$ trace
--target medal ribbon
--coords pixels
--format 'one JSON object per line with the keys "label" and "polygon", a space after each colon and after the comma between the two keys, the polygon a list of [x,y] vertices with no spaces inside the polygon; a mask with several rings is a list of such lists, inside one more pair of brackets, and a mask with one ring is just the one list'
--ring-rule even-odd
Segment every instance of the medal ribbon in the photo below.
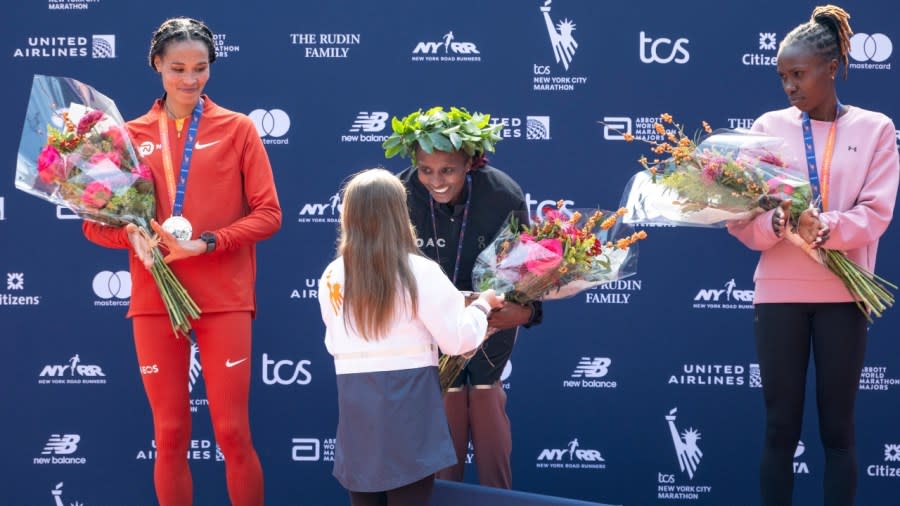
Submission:
{"label": "medal ribbon", "polygon": [[831,163],[833,156],[836,135],[837,119],[842,105],[838,101],[835,118],[830,128],[823,156],[821,190],[820,188],[815,151],[810,118],[807,112],[802,112],[802,126],[808,171],[812,193],[813,203],[821,202],[822,212],[827,210],[828,189]]}
{"label": "medal ribbon", "polygon": [[172,151],[169,143],[168,126],[168,119],[165,113],[160,112],[158,121],[162,150],[162,155],[168,193],[172,199],[172,216],[181,216],[185,190],[192,152],[196,141],[196,135],[203,108],[203,100],[201,97],[193,111],[186,138],[179,178],[176,184],[171,156]]}
{"label": "medal ribbon", "polygon": [[[472,179],[471,174],[467,174],[466,179],[468,194],[463,214],[460,232],[458,239],[458,245],[456,259],[452,279],[454,286],[457,281],[463,247],[463,241],[466,229],[472,194]],[[433,197],[429,196],[429,201],[434,237],[434,244],[437,262],[440,264],[440,256],[438,244],[438,234],[436,222],[436,216]]]}

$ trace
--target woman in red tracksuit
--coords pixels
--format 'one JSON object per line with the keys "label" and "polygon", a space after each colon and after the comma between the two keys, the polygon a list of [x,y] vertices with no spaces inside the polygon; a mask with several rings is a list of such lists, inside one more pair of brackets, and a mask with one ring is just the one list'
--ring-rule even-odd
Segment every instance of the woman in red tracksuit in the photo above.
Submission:
{"label": "woman in red tracksuit", "polygon": [[[202,93],[215,57],[212,32],[201,22],[187,18],[165,20],[152,37],[148,63],[160,75],[165,93],[144,115],[128,123],[129,134],[151,169],[157,198],[156,215],[159,222],[181,215],[193,226],[188,238],[179,240],[154,221],[166,261],[200,307],[203,315],[192,324],[200,353],[215,438],[224,455],[229,496],[233,505],[263,505],[263,481],[261,467],[251,439],[248,415],[248,399],[251,357],[251,320],[255,315],[255,243],[273,235],[281,226],[281,211],[268,158],[252,121],[246,116],[220,107]],[[154,471],[155,489],[161,506],[184,506],[192,503],[192,481],[186,457],[191,433],[191,417],[188,392],[189,340],[174,336],[166,310],[148,268],[152,265],[149,244],[133,224],[119,229],[85,221],[83,230],[88,239],[104,247],[129,249],[133,291],[128,316],[132,319],[138,362],[153,415],[157,455]],[[197,129],[193,144],[187,147],[188,131]]]}

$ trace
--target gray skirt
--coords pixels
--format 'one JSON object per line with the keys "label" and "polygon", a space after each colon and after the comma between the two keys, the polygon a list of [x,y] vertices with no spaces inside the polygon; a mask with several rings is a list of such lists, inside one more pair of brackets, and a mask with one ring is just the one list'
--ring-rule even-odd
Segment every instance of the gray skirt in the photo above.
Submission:
{"label": "gray skirt", "polygon": [[408,485],[457,462],[444,409],[436,366],[415,369],[337,375],[337,385],[339,412],[333,474],[344,488],[355,492],[380,492]]}

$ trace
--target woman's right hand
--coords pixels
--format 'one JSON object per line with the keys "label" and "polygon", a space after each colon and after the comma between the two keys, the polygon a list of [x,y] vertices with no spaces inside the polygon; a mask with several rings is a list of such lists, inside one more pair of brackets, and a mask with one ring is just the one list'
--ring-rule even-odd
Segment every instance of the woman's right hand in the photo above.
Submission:
{"label": "woman's right hand", "polygon": [[788,200],[783,200],[775,210],[772,216],[772,225],[775,236],[782,237],[785,228],[788,224],[787,218],[790,214],[791,210],[792,202],[789,198]]}
{"label": "woman's right hand", "polygon": [[125,227],[126,232],[135,256],[144,266],[148,270],[152,268],[154,261],[152,253],[153,244],[147,235],[137,226],[129,223]]}
{"label": "woman's right hand", "polygon": [[504,300],[503,295],[499,295],[492,289],[488,289],[478,294],[478,299],[484,302],[493,309],[496,309],[502,307]]}

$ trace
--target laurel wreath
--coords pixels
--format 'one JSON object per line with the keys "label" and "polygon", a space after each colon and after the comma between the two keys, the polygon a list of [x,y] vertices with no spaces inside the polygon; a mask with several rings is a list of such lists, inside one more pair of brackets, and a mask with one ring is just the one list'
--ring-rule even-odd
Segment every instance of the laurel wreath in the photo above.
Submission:
{"label": "laurel wreath", "polygon": [[391,158],[399,154],[403,157],[409,156],[414,163],[417,148],[421,148],[425,153],[431,154],[435,149],[447,152],[463,151],[471,157],[495,150],[494,146],[501,138],[499,132],[502,128],[501,124],[490,125],[490,115],[479,113],[470,114],[465,108],[450,107],[449,112],[438,106],[424,112],[420,109],[401,119],[394,117],[392,121],[393,134],[382,144],[386,158]]}

